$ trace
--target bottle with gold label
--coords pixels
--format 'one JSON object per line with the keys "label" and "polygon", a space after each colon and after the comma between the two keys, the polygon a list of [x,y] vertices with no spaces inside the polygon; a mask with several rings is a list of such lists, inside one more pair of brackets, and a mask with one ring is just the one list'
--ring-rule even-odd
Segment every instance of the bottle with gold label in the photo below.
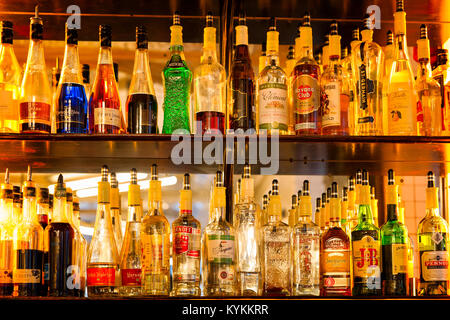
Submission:
{"label": "bottle with gold label", "polygon": [[435,178],[433,172],[428,172],[428,183],[426,191],[426,215],[419,224],[417,233],[420,270],[420,279],[418,287],[418,296],[449,295],[449,282],[448,263],[449,259],[448,242],[448,223],[440,215],[438,198],[439,188],[435,187]]}
{"label": "bottle with gold label", "polygon": [[407,272],[408,260],[408,232],[406,226],[398,220],[398,187],[395,183],[394,171],[391,168],[388,172],[388,183],[386,187],[387,221],[381,228],[382,268],[382,284],[384,296],[405,296],[409,293],[408,286],[409,285]]}
{"label": "bottle with gold label", "polygon": [[329,229],[322,235],[321,242],[321,256],[320,260],[321,270],[321,296],[350,296],[351,292],[350,265],[351,267],[350,252],[350,240],[348,236],[341,226],[341,204],[338,195],[338,186],[336,182],[333,182],[330,204],[331,223]]}
{"label": "bottle with gold label", "polygon": [[370,190],[368,172],[365,170],[362,171],[362,182],[360,194],[358,214],[358,225],[353,229],[351,234],[353,261],[353,283],[352,296],[358,296],[381,295],[381,252],[380,231],[374,224],[370,202]]}
{"label": "bottle with gold label", "polygon": [[288,219],[288,223],[291,228],[293,228],[297,222],[297,195],[292,195],[292,199],[291,208],[289,211]]}
{"label": "bottle with gold label", "polygon": [[170,285],[170,225],[162,210],[162,202],[161,181],[158,180],[156,163],[151,166],[151,177],[149,191],[149,195],[148,214],[143,218],[141,228],[142,262],[142,295],[169,295]]}
{"label": "bottle with gold label", "polygon": [[14,259],[13,250],[14,228],[15,227],[13,219],[13,187],[9,180],[9,170],[6,168],[5,181],[1,184],[0,195],[0,296],[11,296],[13,293],[13,263]]}

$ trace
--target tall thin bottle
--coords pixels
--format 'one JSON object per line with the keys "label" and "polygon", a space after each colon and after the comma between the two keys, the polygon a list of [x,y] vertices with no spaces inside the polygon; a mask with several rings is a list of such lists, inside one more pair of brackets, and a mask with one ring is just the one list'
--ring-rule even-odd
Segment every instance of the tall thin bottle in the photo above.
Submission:
{"label": "tall thin bottle", "polygon": [[172,55],[166,64],[162,73],[164,89],[164,101],[163,105],[164,115],[164,119],[162,133],[167,134],[172,134],[174,130],[181,129],[190,132],[190,90],[192,78],[192,73],[186,65],[183,49],[182,27],[180,23],[180,16],[176,11],[173,17],[173,24],[170,28],[171,32],[170,55]]}
{"label": "tall thin bottle", "polygon": [[14,255],[13,250],[14,228],[15,228],[13,216],[13,187],[10,183],[9,178],[9,170],[6,168],[5,181],[1,184],[0,195],[0,296],[12,296],[14,287],[13,284],[13,267]]}

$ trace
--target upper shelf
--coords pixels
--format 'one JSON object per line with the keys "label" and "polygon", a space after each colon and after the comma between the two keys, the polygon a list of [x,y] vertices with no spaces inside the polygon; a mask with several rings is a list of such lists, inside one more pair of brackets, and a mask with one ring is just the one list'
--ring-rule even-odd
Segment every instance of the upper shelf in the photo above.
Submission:
{"label": "upper shelf", "polygon": [[[2,167],[7,167],[13,172],[24,172],[28,164],[32,165],[35,172],[49,173],[58,172],[77,172],[96,173],[104,163],[116,171],[127,171],[134,166],[139,171],[148,171],[152,163],[158,163],[161,172],[174,173],[186,172],[211,174],[223,166],[214,163],[207,165],[203,160],[201,164],[194,164],[194,155],[199,156],[199,151],[194,149],[194,136],[191,136],[191,164],[176,165],[171,161],[172,148],[179,142],[171,140],[171,135],[34,135],[0,134],[0,159]],[[304,175],[348,175],[353,173],[359,168],[365,168],[374,174],[384,174],[391,168],[401,175],[413,175],[424,176],[431,169],[439,176],[448,171],[450,163],[450,137],[368,137],[296,136],[279,136],[278,155],[275,147],[271,162],[275,163],[279,160],[279,174]],[[253,172],[259,175],[261,167],[267,167],[271,164],[263,165],[257,159],[247,159],[254,167]],[[242,173],[242,164],[235,165],[235,173]],[[203,150],[210,142],[204,141]],[[273,146],[269,142],[268,151]]]}

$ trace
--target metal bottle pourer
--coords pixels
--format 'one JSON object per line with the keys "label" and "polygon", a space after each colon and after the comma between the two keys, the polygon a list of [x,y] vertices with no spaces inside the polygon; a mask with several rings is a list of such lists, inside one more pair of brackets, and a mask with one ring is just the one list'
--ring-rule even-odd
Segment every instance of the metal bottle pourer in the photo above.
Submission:
{"label": "metal bottle pourer", "polygon": [[386,45],[393,45],[394,41],[394,36],[392,31],[390,30],[388,30],[387,33],[387,40]]}
{"label": "metal bottle pourer", "polygon": [[267,207],[268,203],[268,195],[266,194],[264,195],[263,196],[263,209],[264,211]]}
{"label": "metal bottle pourer", "polygon": [[207,15],[206,16],[206,27],[213,27],[213,15],[211,11],[208,11]]}
{"label": "metal bottle pourer", "polygon": [[352,41],[360,41],[360,32],[359,28],[356,28],[352,30]]}
{"label": "metal bottle pourer", "polygon": [[272,182],[272,195],[279,195],[279,186],[277,178],[276,180],[275,178]]}
{"label": "metal bottle pourer", "polygon": [[291,202],[291,209],[295,209],[295,208],[297,204],[297,197],[296,195],[292,195]]}
{"label": "metal bottle pourer", "polygon": [[104,182],[108,182],[108,174],[109,170],[108,167],[109,166],[103,165],[101,169],[101,181]]}
{"label": "metal bottle pourer", "polygon": [[301,189],[299,189],[297,193],[298,202],[299,200],[300,202],[300,197],[301,197],[303,193]]}
{"label": "metal bottle pourer", "polygon": [[355,187],[355,180],[353,176],[350,176],[348,182],[348,190],[350,191],[354,191]]}
{"label": "metal bottle pourer", "polygon": [[333,20],[330,26],[330,35],[338,35],[338,24],[336,20]]}
{"label": "metal bottle pourer", "polygon": [[320,210],[321,206],[321,198],[319,197],[317,198],[316,199],[316,211]]}
{"label": "metal bottle pourer", "polygon": [[288,52],[287,59],[294,59],[295,57],[295,51],[294,46],[289,46]]}
{"label": "metal bottle pourer", "polygon": [[331,35],[327,34],[325,35],[324,46],[329,46],[329,36]]}
{"label": "metal bottle pourer", "polygon": [[343,187],[343,191],[342,198],[343,201],[348,201],[348,187]]}
{"label": "metal bottle pourer", "polygon": [[152,164],[151,169],[151,180],[158,180],[157,171],[157,166],[156,164]]}
{"label": "metal bottle pourer", "polygon": [[430,188],[434,188],[435,186],[435,176],[433,172],[431,171],[429,171],[427,175],[427,182],[428,180],[427,187]]}
{"label": "metal bottle pourer", "polygon": [[401,12],[405,11],[404,8],[404,0],[396,0],[396,12]]}
{"label": "metal bottle pourer", "polygon": [[322,208],[326,208],[325,207],[327,201],[327,197],[326,193],[322,193]]}
{"label": "metal bottle pourer", "polygon": [[175,13],[173,15],[173,25],[181,25],[180,20],[180,16],[179,11],[175,11]]}
{"label": "metal bottle pourer", "polygon": [[362,183],[363,187],[365,184],[366,186],[369,185],[369,174],[367,170],[363,170],[362,173]]}
{"label": "metal bottle pourer", "polygon": [[223,187],[224,185],[223,179],[223,175],[222,171],[217,171],[216,174],[216,178],[215,187]]}
{"label": "metal bottle pourer", "polygon": [[117,179],[116,174],[115,172],[111,172],[110,174],[111,188],[118,188],[118,183]]}
{"label": "metal bottle pourer", "polygon": [[424,40],[428,39],[428,29],[426,25],[424,24],[423,23],[420,27],[420,39],[426,39]]}
{"label": "metal bottle pourer", "polygon": [[251,178],[251,168],[249,164],[246,164],[244,167],[244,169],[243,178],[247,179]]}
{"label": "metal bottle pourer", "polygon": [[368,30],[372,29],[369,27],[371,26],[370,15],[368,14],[366,14],[363,19],[362,31],[363,30]]}
{"label": "metal bottle pourer", "polygon": [[190,179],[190,175],[187,173],[185,173],[183,179],[183,190],[191,190]]}
{"label": "metal bottle pourer", "polygon": [[277,30],[276,25],[276,19],[275,17],[271,17],[269,21],[269,31],[275,31]]}
{"label": "metal bottle pourer", "polygon": [[35,8],[35,13],[34,17],[31,17],[30,19],[32,24],[42,24],[42,19],[39,15],[39,5],[36,5]]}
{"label": "metal bottle pourer", "polygon": [[332,196],[332,188],[330,187],[327,188],[326,197],[326,202],[329,203]]}
{"label": "metal bottle pourer", "polygon": [[311,27],[311,21],[310,12],[306,11],[308,12],[305,12],[303,19],[302,26],[305,27]]}
{"label": "metal bottle pourer", "polygon": [[246,25],[246,17],[245,13],[241,11],[239,14],[239,20],[238,25]]}
{"label": "metal bottle pourer", "polygon": [[303,191],[302,195],[305,196],[309,196],[310,194],[310,185],[309,180],[304,180],[303,185]]}
{"label": "metal bottle pourer", "polygon": [[131,184],[136,185],[137,185],[137,170],[134,168],[133,168],[130,170]]}
{"label": "metal bottle pourer", "polygon": [[389,169],[388,172],[388,185],[395,185],[395,178],[394,171],[393,169]]}
{"label": "metal bottle pourer", "polygon": [[338,198],[338,186],[337,182],[333,182],[331,188],[331,198]]}
{"label": "metal bottle pourer", "polygon": [[361,169],[358,169],[356,175],[356,184],[362,184],[362,173]]}

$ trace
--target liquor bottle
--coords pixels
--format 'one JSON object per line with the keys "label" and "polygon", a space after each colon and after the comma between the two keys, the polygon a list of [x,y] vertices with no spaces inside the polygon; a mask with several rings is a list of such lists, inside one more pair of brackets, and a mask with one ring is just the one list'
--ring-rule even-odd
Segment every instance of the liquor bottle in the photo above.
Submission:
{"label": "liquor bottle", "polygon": [[264,226],[268,221],[267,210],[269,201],[268,196],[266,193],[264,196],[263,194],[262,209],[262,217],[261,226]]}
{"label": "liquor bottle", "polygon": [[2,98],[0,112],[0,132],[19,132],[19,107],[18,102],[20,94],[21,68],[14,53],[13,44],[13,23],[9,21],[1,21],[0,24],[1,29],[0,44],[0,94]]}
{"label": "liquor bottle", "polygon": [[157,127],[157,103],[150,68],[148,57],[148,38],[146,29],[143,25],[136,27],[136,47],[134,65],[131,83],[129,89],[126,105],[127,119],[127,132],[135,134],[150,133],[154,134],[158,132]]}
{"label": "liquor bottle", "polygon": [[432,72],[432,77],[439,83],[441,92],[441,106],[442,128],[442,132],[448,132],[449,128],[448,109],[450,104],[449,99],[450,84],[448,76],[450,67],[448,63],[448,49],[437,49],[436,52],[437,60],[437,64],[436,68]]}
{"label": "liquor bottle", "polygon": [[322,121],[322,135],[349,135],[349,115],[350,91],[351,85],[349,81],[349,77],[344,77],[341,62],[340,63],[341,46],[340,41],[341,37],[338,33],[338,28],[337,23],[335,20],[331,25],[331,30],[329,38],[329,65],[320,78],[321,107]]}
{"label": "liquor bottle", "polygon": [[79,287],[78,289],[80,297],[84,297],[86,289],[86,269],[87,247],[87,242],[81,232],[80,227],[81,218],[80,215],[80,207],[79,200],[74,191],[73,196],[73,212],[72,223],[74,227],[75,235],[78,248],[77,247],[76,266],[78,267],[79,277]]}
{"label": "liquor bottle", "polygon": [[90,96],[91,89],[90,80],[90,68],[89,64],[83,64],[82,67],[82,72],[83,84],[85,91],[85,93],[87,97]]}
{"label": "liquor bottle", "polygon": [[[293,229],[293,283],[292,294],[296,296],[310,295],[317,296],[320,294],[320,274],[319,270],[320,260],[320,227],[312,221],[312,209],[311,198],[309,192],[309,180],[303,181],[303,192],[302,192],[299,210],[299,219]],[[319,208],[320,206],[320,197],[319,200]]]}
{"label": "liquor bottle", "polygon": [[52,97],[46,71],[43,43],[43,25],[42,18],[39,17],[38,6],[35,7],[35,16],[30,19],[30,43],[25,71],[21,86],[20,105],[20,131],[24,133],[51,133],[51,109]]}
{"label": "liquor bottle", "polygon": [[[386,45],[384,48],[384,53],[385,57],[384,66],[383,83],[386,84],[389,82],[390,75],[392,68],[393,63],[395,59],[395,53],[394,36],[391,30],[388,30],[387,34],[387,38]],[[382,89],[382,102],[383,130],[383,135],[387,135],[388,111],[388,92],[386,86]]]}
{"label": "liquor bottle", "polygon": [[352,30],[352,39],[350,43],[350,52],[352,68],[353,76],[354,79],[358,78],[357,77],[357,71],[359,70],[355,70],[353,67],[356,66],[356,56],[357,50],[360,50],[360,46],[362,42],[361,40],[361,36],[359,27],[357,27]]}
{"label": "liquor bottle", "polygon": [[[355,184],[355,180],[353,176],[351,176],[348,181],[348,194],[347,192],[348,202],[347,209],[348,223],[350,231],[358,224],[358,220],[356,206],[355,207],[356,195]],[[351,231],[349,236],[351,237]]]}
{"label": "liquor bottle", "polygon": [[110,25],[99,25],[99,32],[100,47],[96,73],[94,82],[91,89],[91,94],[89,102],[89,129],[90,133],[101,134],[116,134],[120,133],[123,127],[123,118],[120,103],[118,88],[114,73],[111,48],[112,32]]}
{"label": "liquor bottle", "polygon": [[172,223],[173,251],[173,263],[172,296],[200,296],[201,292],[200,285],[200,277],[201,225],[199,221],[193,217],[192,210],[192,192],[190,182],[190,175],[185,173],[183,183],[183,188],[180,192],[180,212],[179,217]]}
{"label": "liquor bottle", "polygon": [[229,85],[228,103],[229,121],[229,128],[235,131],[239,129],[246,130],[256,130],[255,99],[255,78],[250,58],[248,46],[248,29],[246,25],[246,20],[245,16],[242,12],[239,17],[239,24],[235,27],[236,33],[236,48],[235,53],[231,67]]}
{"label": "liquor bottle", "polygon": [[350,266],[351,262],[350,255],[350,240],[347,234],[341,227],[341,209],[340,200],[338,197],[338,186],[336,182],[333,182],[330,204],[330,209],[331,221],[330,228],[325,232],[321,238],[321,259],[320,263],[321,267],[321,295],[324,296],[351,296],[351,291]]}
{"label": "liquor bottle", "polygon": [[325,229],[328,230],[330,225],[330,218],[331,220],[330,209],[331,191],[332,191],[331,187],[328,187],[326,191],[325,212],[324,216],[325,218]]}
{"label": "liquor bottle", "polygon": [[406,14],[403,7],[403,0],[396,1],[396,13],[394,14],[395,30],[395,59],[393,63],[387,87],[388,95],[388,121],[387,130],[389,135],[417,135],[418,131],[417,123],[418,121],[418,111],[422,107],[416,103],[419,101],[414,86],[414,79],[407,51],[406,32]]}
{"label": "liquor bottle", "polygon": [[325,37],[324,44],[322,48],[322,64],[323,70],[321,74],[326,71],[327,66],[328,68],[329,62],[329,34],[326,34]]}
{"label": "liquor bottle", "polygon": [[263,227],[262,232],[263,266],[263,295],[270,296],[287,296],[291,295],[291,281],[292,276],[291,255],[291,229],[288,225],[281,221],[282,213],[282,209],[277,180],[272,180],[272,193],[268,210],[268,223]]}
{"label": "liquor bottle", "polygon": [[257,213],[258,209],[254,200],[254,181],[251,177],[251,167],[247,163],[244,167],[244,173],[241,182],[241,202],[237,207],[239,219],[236,226],[237,256],[237,261],[239,294],[243,296],[260,296],[262,291],[262,263],[260,245],[261,245],[260,224],[259,217]]}
{"label": "liquor bottle", "polygon": [[44,231],[49,223],[48,219],[49,205],[49,192],[48,188],[44,188],[42,187],[38,189],[37,198],[37,209],[36,207],[37,212],[38,220]]}
{"label": "liquor bottle", "polygon": [[55,120],[57,133],[87,133],[87,121],[88,101],[86,95],[85,88],[83,84],[82,71],[79,61],[78,48],[78,34],[77,29],[69,29],[67,25],[65,34],[66,44],[64,58],[61,75],[56,93],[56,101]]}
{"label": "liquor bottle", "polygon": [[140,187],[137,183],[137,171],[133,168],[130,173],[131,177],[131,182],[128,188],[128,216],[123,244],[121,250],[119,264],[121,276],[121,285],[118,293],[122,296],[137,296],[141,295],[141,264],[142,257],[141,234],[141,226],[142,212],[140,194]]}
{"label": "liquor bottle", "polygon": [[441,89],[439,83],[431,77],[430,51],[427,26],[421,24],[420,31],[420,38],[417,42],[418,48],[418,53],[419,67],[417,72],[417,76],[415,84],[415,88],[419,97],[423,112],[423,121],[417,124],[422,124],[422,128],[418,128],[421,135],[432,136],[440,136],[442,132],[441,95]]}
{"label": "liquor bottle", "polygon": [[237,283],[237,263],[236,236],[234,228],[225,219],[226,197],[226,187],[223,186],[223,175],[221,171],[216,172],[216,182],[213,193],[213,214],[211,222],[205,228],[202,239],[202,248],[204,264],[203,275],[203,288],[205,296],[233,296],[238,292]]}
{"label": "liquor bottle", "polygon": [[438,198],[439,188],[435,187],[435,178],[433,172],[428,172],[428,183],[426,191],[426,216],[420,221],[417,232],[418,240],[418,248],[420,259],[420,279],[418,287],[418,296],[449,295],[448,262],[449,258],[448,243],[448,222],[440,216]]}
{"label": "liquor bottle", "polygon": [[115,294],[116,272],[119,262],[119,256],[114,237],[114,233],[111,222],[110,195],[110,185],[108,181],[108,166],[103,166],[101,170],[101,180],[98,184],[98,201],[94,233],[89,248],[87,258],[87,289],[89,296],[111,296]]}
{"label": "liquor bottle", "polygon": [[170,289],[170,225],[162,210],[162,204],[161,181],[158,180],[156,163],[151,166],[151,176],[148,199],[148,212],[143,219],[141,228],[142,262],[142,295],[169,295]]}
{"label": "liquor bottle", "polygon": [[164,89],[164,101],[163,105],[164,115],[164,119],[162,133],[167,134],[171,134],[178,129],[190,132],[190,110],[189,106],[190,98],[190,90],[192,78],[192,72],[189,70],[185,61],[183,50],[182,27],[180,23],[180,16],[176,11],[173,17],[173,24],[170,28],[171,34],[170,52],[171,56],[169,60],[166,64],[162,73]]}
{"label": "liquor bottle", "polygon": [[[287,60],[286,61],[285,70],[287,78],[288,100],[287,102],[288,106],[288,134],[290,135],[295,134],[294,127],[294,117],[293,102],[293,98],[291,80],[291,76],[297,62],[294,46],[290,46],[288,50]],[[298,28],[296,32],[299,32]]]}
{"label": "liquor bottle", "polygon": [[213,27],[213,17],[210,11],[206,18],[206,26],[204,29],[204,36],[203,51],[200,64],[194,71],[194,97],[196,128],[196,132],[201,134],[208,133],[218,133],[225,134],[226,124],[225,116],[226,112],[226,78],[225,69],[217,62],[216,45],[216,28]]}
{"label": "liquor bottle", "polygon": [[0,296],[12,296],[14,287],[13,284],[13,265],[14,257],[13,248],[14,230],[15,226],[13,220],[13,187],[10,183],[9,178],[9,170],[6,168],[5,181],[1,184],[0,195]]}
{"label": "liquor bottle", "polygon": [[320,103],[319,75],[320,69],[313,56],[313,47],[312,30],[310,22],[310,15],[306,13],[304,19],[303,24],[300,28],[300,35],[299,54],[300,58],[297,63],[291,75],[290,85],[293,98],[294,128],[297,135],[318,135],[321,131],[321,120],[319,111]]}
{"label": "liquor bottle", "polygon": [[378,222],[378,199],[375,198],[375,189],[376,188],[372,187],[370,189],[370,202],[372,214],[375,226],[379,227]]}
{"label": "liquor bottle", "polygon": [[289,211],[288,218],[288,223],[291,228],[293,228],[297,222],[297,195],[292,195],[292,199],[291,208]]}
{"label": "liquor bottle", "polygon": [[348,207],[348,187],[344,187],[343,190],[341,202],[341,226],[342,228],[350,238],[351,236],[351,225]]}
{"label": "liquor bottle", "polygon": [[355,182],[356,182],[355,187],[355,203],[356,215],[358,215],[359,208],[361,195],[362,179],[362,170],[360,169],[358,169],[356,173],[356,177]]}
{"label": "liquor bottle", "polygon": [[349,96],[348,115],[348,119],[349,135],[356,135],[356,113],[357,109],[356,96],[356,85],[354,79],[352,68],[352,56],[348,52],[348,48],[346,47],[341,50],[342,77],[346,80],[344,81],[349,84]]}
{"label": "liquor bottle", "polygon": [[115,242],[116,244],[117,250],[120,254],[123,239],[122,230],[121,209],[120,200],[119,187],[115,172],[111,172],[110,176],[111,186],[110,192],[111,222],[114,233]]}
{"label": "liquor bottle", "polygon": [[320,231],[320,216],[321,202],[321,198],[319,197],[317,198],[316,199],[316,204],[314,216],[314,223],[318,226]]}
{"label": "liquor bottle", "polygon": [[52,222],[51,221],[51,218],[53,210],[53,202],[54,196],[53,194],[49,194],[49,202],[48,219],[48,223]]}
{"label": "liquor bottle", "polygon": [[391,168],[388,172],[388,183],[386,187],[387,221],[381,228],[382,254],[382,266],[383,296],[405,296],[409,293],[408,286],[407,270],[408,258],[407,244],[408,238],[408,232],[406,226],[398,220],[398,187],[395,183],[394,171]]}
{"label": "liquor bottle", "polygon": [[326,227],[325,220],[326,222],[326,202],[327,200],[326,193],[322,193],[321,198],[321,203],[322,201],[320,212],[320,218],[319,225],[321,232],[320,231],[321,236],[325,233]]}
{"label": "liquor bottle", "polygon": [[258,70],[258,74],[260,74],[265,67],[269,65],[270,65],[270,60],[268,56],[267,58],[267,43],[268,42],[264,41],[262,43],[261,55],[260,53],[259,59]]}
{"label": "liquor bottle", "polygon": [[240,195],[241,197],[241,179],[238,179],[237,183],[236,184],[236,189],[234,194],[233,205],[233,216],[232,223],[233,221],[233,226],[236,230],[237,223],[239,220],[239,215],[238,206],[236,205],[240,204],[241,200]]}
{"label": "liquor bottle", "polygon": [[276,132],[279,134],[287,134],[289,121],[288,108],[288,95],[287,91],[288,87],[287,75],[279,65],[279,33],[276,28],[276,19],[271,17],[269,30],[267,33],[267,55],[271,63],[260,72],[257,82],[257,110],[258,130],[267,130],[268,135]]}
{"label": "liquor bottle", "polygon": [[373,30],[369,29],[370,19],[370,15],[365,15],[363,26],[361,33],[362,37],[362,41],[359,45],[354,47],[353,66],[352,66],[357,83],[357,99],[359,107],[356,112],[357,118],[357,122],[356,135],[381,135],[383,130],[382,121],[382,87],[384,60],[384,54],[381,48],[377,43],[373,42]]}
{"label": "liquor bottle", "polygon": [[358,225],[352,231],[351,235],[353,259],[353,286],[352,295],[355,296],[381,295],[381,254],[380,231],[374,224],[370,203],[370,190],[368,172],[365,170],[362,171],[362,183],[360,193],[358,216]]}
{"label": "liquor bottle", "polygon": [[15,259],[14,260],[13,270],[14,296],[41,296],[43,264],[43,247],[44,233],[42,227],[38,221],[36,211],[36,191],[35,184],[32,180],[32,174],[31,167],[28,165],[27,179],[23,186],[23,208],[22,221],[14,230],[14,242],[13,247]]}

